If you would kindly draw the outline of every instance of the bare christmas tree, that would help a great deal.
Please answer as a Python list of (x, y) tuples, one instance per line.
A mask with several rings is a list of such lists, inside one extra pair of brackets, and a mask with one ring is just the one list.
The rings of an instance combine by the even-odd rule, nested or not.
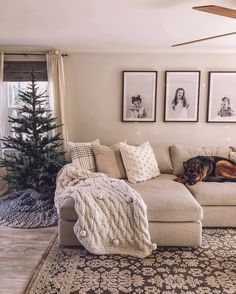
[(8, 183), (10, 187), (20, 191), (28, 189), (33, 189), (40, 193), (43, 198), (53, 198), (56, 184), (56, 177), (58, 172), (65, 163), (64, 152), (60, 151), (61, 142), (60, 133), (55, 133), (55, 130), (59, 127), (56, 123), (56, 118), (52, 117), (52, 113), (48, 108), (45, 92), (40, 93), (35, 80), (33, 72), (31, 75), (31, 81), (25, 91), (19, 91), (19, 97), (21, 106), (18, 117), (9, 117), (9, 122), (12, 126), (13, 135), (3, 138), (2, 141), (5, 149), (11, 150), (11, 152), (5, 152), (4, 157), (0, 159), (0, 166), (5, 167), (7, 173), (4, 178)]

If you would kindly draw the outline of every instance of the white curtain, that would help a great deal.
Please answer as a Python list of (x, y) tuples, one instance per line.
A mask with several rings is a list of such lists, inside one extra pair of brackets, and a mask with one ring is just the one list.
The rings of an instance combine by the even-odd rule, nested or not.
[[(2, 51), (0, 54), (0, 138), (9, 134), (8, 115), (8, 100), (3, 94), (3, 78), (4, 58), (4, 54)], [(5, 181), (0, 180), (0, 196), (4, 194), (7, 190), (7, 185)], [(0, 157), (4, 156), (3, 155), (2, 143), (0, 143)], [(3, 176), (5, 172), (5, 170), (4, 168), (0, 168), (0, 176)]]
[(66, 152), (66, 148), (68, 140), (67, 126), (66, 122), (65, 111), (65, 85), (64, 68), (63, 57), (61, 51), (55, 50), (57, 51), (51, 51), (46, 54), (47, 66), (48, 75), (49, 89), (49, 104), (51, 111), (52, 109), (53, 116), (57, 118), (57, 124), (64, 124), (59, 130), (64, 140), (63, 143), (63, 148)]
[[(8, 100), (3, 94), (3, 77), (4, 59), (4, 54), (2, 51), (0, 54), (0, 140), (3, 136), (7, 136), (8, 134)], [(0, 143), (0, 157), (4, 156), (3, 155), (2, 143)]]

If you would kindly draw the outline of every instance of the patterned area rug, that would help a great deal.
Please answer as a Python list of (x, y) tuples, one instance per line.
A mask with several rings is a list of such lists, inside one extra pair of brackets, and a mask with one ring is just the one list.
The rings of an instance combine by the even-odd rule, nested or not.
[(117, 255), (109, 256), (95, 256), (80, 248), (74, 249), (60, 249), (56, 240), (49, 251), (42, 265), (38, 270), (30, 283), (25, 293), (38, 294), (48, 294), (55, 293), (67, 294), (118, 293), (145, 293), (150, 294), (154, 293), (169, 294), (236, 294), (236, 229), (204, 229), (202, 247), (197, 249), (191, 248), (159, 248), (150, 256), (144, 259)]
[(28, 189), (24, 191), (14, 192), (11, 194), (4, 196), (0, 198), (0, 225), (16, 228), (34, 228), (47, 227), (55, 225), (58, 223), (58, 214), (53, 202), (49, 199), (44, 200), (36, 190)]

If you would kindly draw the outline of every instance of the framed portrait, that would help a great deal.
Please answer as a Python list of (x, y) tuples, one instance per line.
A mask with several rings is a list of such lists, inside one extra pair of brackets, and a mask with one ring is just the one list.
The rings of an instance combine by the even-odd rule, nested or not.
[(208, 105), (207, 118), (207, 122), (236, 122), (236, 72), (230, 71), (227, 72), (223, 71), (213, 71), (209, 72), (208, 95)]
[(165, 71), (165, 92), (164, 115), (164, 122), (197, 122), (198, 120), (199, 105), (200, 83), (200, 71)]
[(157, 75), (157, 71), (123, 71), (123, 86), (122, 109), (122, 122), (156, 122), (156, 109)]

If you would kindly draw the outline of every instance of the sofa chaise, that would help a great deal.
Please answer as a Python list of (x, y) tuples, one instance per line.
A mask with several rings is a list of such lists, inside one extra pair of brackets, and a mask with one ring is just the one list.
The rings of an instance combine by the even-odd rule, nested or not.
[[(216, 148), (200, 147), (195, 147), (180, 145), (169, 146), (157, 145), (152, 145), (161, 173), (159, 177), (147, 181), (134, 184), (125, 181), (141, 195), (147, 206), (150, 233), (153, 242), (160, 246), (189, 246), (196, 247), (201, 245), (202, 237), (202, 227), (236, 227), (236, 183), (224, 182), (225, 183), (202, 182), (196, 184), (192, 186), (185, 186), (172, 180), (178, 175), (183, 175), (183, 162), (197, 155), (218, 156), (232, 159), (235, 155), (236, 148), (220, 147)], [(73, 228), (77, 219), (77, 215), (74, 209), (74, 200), (70, 198), (64, 201), (59, 213), (60, 217), (59, 224), (59, 241), (61, 246), (79, 246), (80, 244), (74, 233)]]

